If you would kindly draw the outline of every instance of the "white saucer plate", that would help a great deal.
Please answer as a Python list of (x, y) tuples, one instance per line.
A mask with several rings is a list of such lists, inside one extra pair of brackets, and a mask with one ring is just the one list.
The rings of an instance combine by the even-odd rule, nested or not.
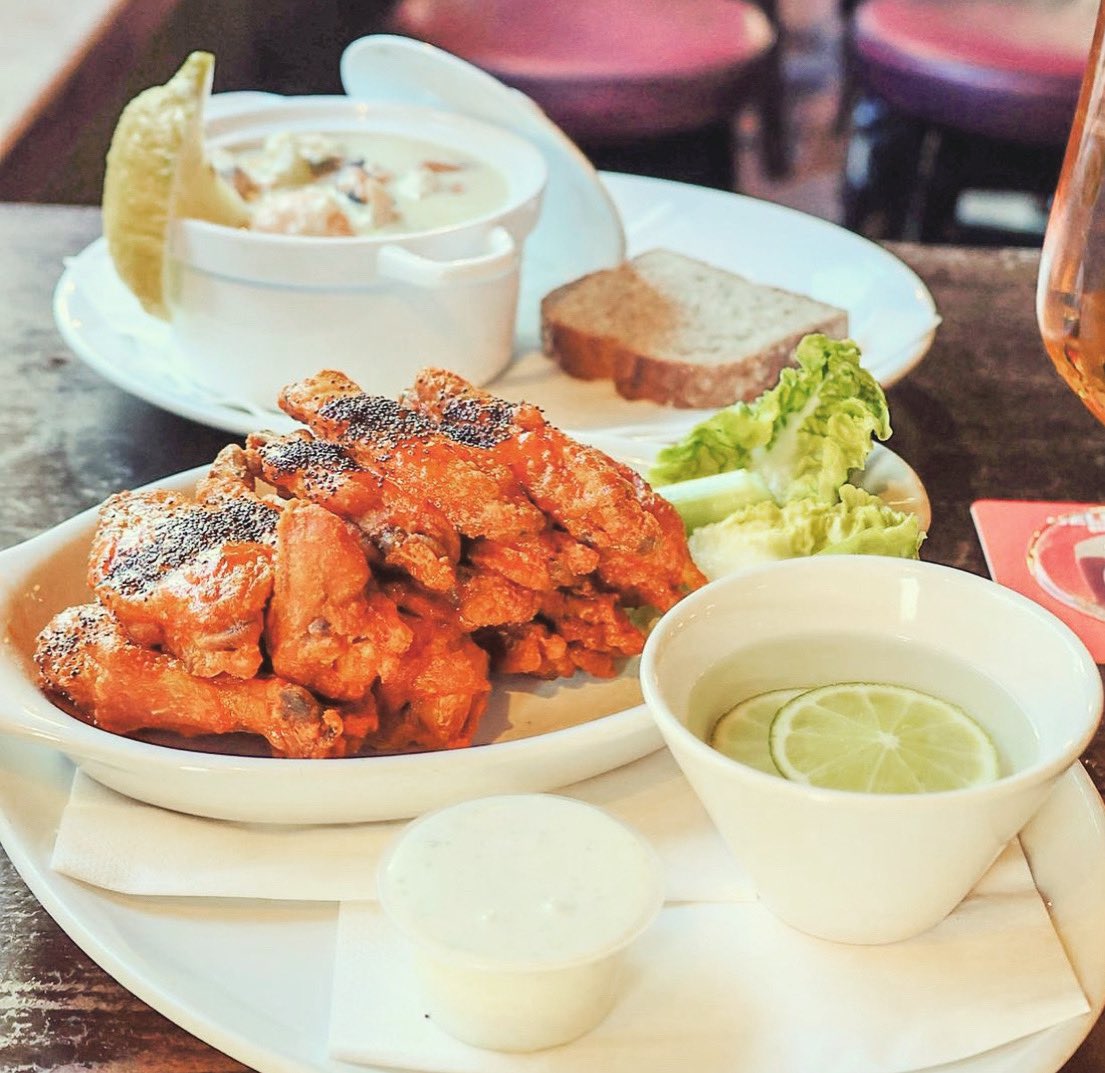
[[(787, 208), (739, 195), (650, 178), (605, 173), (602, 178), (621, 215), (630, 255), (660, 246), (706, 260), (761, 282), (793, 290), (848, 310), (851, 333), (863, 350), (865, 364), (886, 388), (907, 374), (927, 352), (939, 322), (931, 295), (916, 274), (884, 248), (833, 224)], [(292, 421), (277, 411), (258, 410), (215, 395), (192, 380), (186, 356), (173, 345), (167, 325), (145, 314), (114, 272), (104, 241), (100, 238), (68, 261), (54, 294), (54, 319), (66, 343), (81, 359), (116, 386), (160, 408), (207, 425), (242, 435), (261, 426), (277, 429), (291, 427)], [(553, 422), (576, 430), (639, 426), (674, 433), (700, 419), (704, 413), (624, 400), (605, 382), (585, 382), (568, 377), (539, 352), (532, 328), (518, 335), (516, 361), (489, 389), (510, 399), (526, 398), (543, 406)]]
[[(190, 1033), (261, 1073), (370, 1073), (369, 1068), (336, 1061), (326, 1054), (337, 917), (336, 904), (137, 897), (109, 893), (52, 872), (49, 863), (57, 826), (68, 796), (74, 768), (55, 751), (11, 739), (0, 742), (0, 842), (35, 897), (78, 946), (126, 988)], [(1101, 799), (1084, 770), (1079, 765), (1061, 779), (1054, 793), (1023, 834), (1022, 843), (1036, 881), (1090, 1005), (1090, 1013), (972, 1058), (939, 1067), (927, 1073), (1055, 1073), (1087, 1035), (1105, 1003), (1105, 818)], [(734, 1067), (733, 1073), (768, 1073), (772, 1070)]]
[[(137, 799), (182, 812), (245, 822), (290, 823), (344, 823), (402, 818), (482, 794), (549, 790), (616, 768), (660, 748), (661, 740), (642, 701), (633, 659), (616, 678), (603, 680), (582, 675), (552, 683), (518, 676), (498, 680), (474, 747), (410, 755), (323, 760), (295, 760), (233, 756), (167, 747), (108, 733), (74, 718), (51, 704), (36, 687), (31, 655), (36, 634), (59, 609), (90, 600), (86, 584), (88, 549), (98, 512), (95, 507), (33, 539), (0, 553), (0, 674), (0, 732), (52, 745), (100, 782)], [(927, 529), (930, 505), (916, 474), (894, 453), (879, 447), (862, 483), (918, 516)], [(654, 446), (607, 435), (586, 437), (603, 449), (643, 469), (654, 455)], [(206, 468), (200, 468), (151, 484), (150, 488), (189, 489)]]

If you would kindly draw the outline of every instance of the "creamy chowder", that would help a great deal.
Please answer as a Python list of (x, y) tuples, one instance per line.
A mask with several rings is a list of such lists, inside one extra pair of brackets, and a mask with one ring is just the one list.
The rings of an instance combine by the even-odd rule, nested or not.
[(497, 209), (508, 197), (506, 178), (491, 166), (469, 154), (422, 140), (386, 132), (330, 134), (281, 132), (265, 139), (213, 151), (214, 166), (235, 188), (250, 208), (250, 230), (293, 235), (342, 237), (431, 231), (471, 220)]

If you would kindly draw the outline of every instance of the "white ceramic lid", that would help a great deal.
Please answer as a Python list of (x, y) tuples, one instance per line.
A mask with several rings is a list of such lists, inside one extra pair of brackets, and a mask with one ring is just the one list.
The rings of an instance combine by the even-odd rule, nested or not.
[(625, 257), (625, 237), (619, 213), (587, 158), (530, 98), (456, 56), (428, 44), (393, 35), (372, 35), (355, 40), (345, 49), (341, 62), (341, 77), (346, 93), (356, 99), (424, 105), (458, 113), (511, 130), (537, 146), (546, 158), (549, 174), (540, 221), (526, 242), (522, 271), (516, 342), (524, 350), (539, 345), (539, 307), (542, 297), (555, 287), (593, 271), (619, 264)]

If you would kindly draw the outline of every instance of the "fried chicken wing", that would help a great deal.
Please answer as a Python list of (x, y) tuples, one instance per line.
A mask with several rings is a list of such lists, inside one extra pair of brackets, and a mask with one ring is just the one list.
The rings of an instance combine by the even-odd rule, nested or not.
[(503, 673), (523, 674), (545, 678), (569, 676), (579, 669), (597, 677), (614, 677), (621, 661), (642, 651), (645, 637), (629, 618), (615, 593), (597, 591), (592, 585), (585, 584), (575, 591), (560, 590), (542, 595), (540, 610), (531, 622), (511, 624), (479, 632), (479, 642), (489, 651), (493, 670)]
[(542, 592), (521, 585), (496, 571), (465, 565), (460, 568), (457, 602), (460, 623), (465, 630), (472, 631), (482, 627), (529, 621), (541, 607)]
[(137, 644), (160, 647), (180, 658), (189, 672), (206, 678), (225, 673), (246, 679), (254, 674), (263, 662), (259, 644), (264, 610), (272, 591), (272, 553), (279, 510), (252, 495), (228, 495), (202, 506), (177, 493), (161, 491), (123, 492), (109, 498), (102, 507), (90, 555), (89, 584), (98, 600), (113, 612)]
[[(643, 649), (645, 638), (642, 632), (630, 619), (621, 603), (619, 594), (598, 590), (592, 585), (586, 584), (574, 590), (560, 590), (544, 595), (539, 616), (553, 626), (556, 631), (568, 641), (572, 651), (583, 650), (619, 659), (640, 654)], [(581, 668), (597, 672), (581, 663)]]
[(620, 551), (608, 551), (596, 571), (606, 587), (620, 592), (624, 603), (629, 606), (648, 605), (665, 611), (683, 596), (705, 584), (706, 579), (691, 558), (687, 543), (685, 526), (675, 507), (651, 488), (641, 475), (622, 463), (614, 462), (634, 489), (638, 500), (659, 525), (661, 533), (659, 551), (645, 567), (635, 555)]
[(493, 671), (500, 674), (514, 674), (549, 679), (572, 676), (579, 668), (568, 654), (568, 642), (545, 623), (534, 620), (521, 624), (504, 626), (480, 631), (476, 636), (480, 644), (488, 653)]
[(470, 385), (460, 377), (443, 369), (424, 369), (402, 399), (404, 405), (438, 422), (442, 432), (454, 441), (480, 450), (510, 469), (535, 502), (568, 532), (589, 545), (642, 554), (649, 553), (659, 536), (657, 523), (645, 512), (619, 469), (603, 453), (577, 442), (547, 423), (537, 407), (506, 402)]
[(582, 582), (598, 563), (597, 553), (562, 533), (551, 529), (543, 533), (523, 538), (515, 544), (480, 539), (468, 543), (466, 558), (458, 570), (457, 604), (462, 625), (471, 630), (490, 626), (524, 623), (540, 611), (543, 596), (554, 591), (560, 586), (573, 586)]
[(355, 524), (375, 543), (387, 565), (405, 572), (432, 591), (451, 592), (457, 583), (455, 567), (460, 555), (460, 538), (454, 526), (422, 496), (412, 496), (377, 465), (361, 466), (338, 444), (317, 439), (306, 431), (281, 436), (271, 433), (254, 433), (248, 437), (246, 455), (250, 469), (286, 496), (308, 499)]
[(372, 744), (381, 751), (453, 748), (470, 744), (489, 697), (488, 657), (463, 628), (453, 607), (443, 600), (417, 591), (407, 583), (395, 581), (383, 585), (384, 592), (396, 602), (405, 623), (413, 630), (413, 643), (393, 673), (383, 678), (375, 690), (380, 707), (381, 731)]
[(468, 546), (466, 554), (468, 562), (482, 571), (499, 574), (521, 586), (540, 592), (548, 591), (562, 586), (571, 586), (595, 570), (599, 563), (599, 554), (561, 530), (550, 528), (543, 532), (511, 542), (494, 541), (483, 539), (474, 540)]
[(334, 745), (331, 755), (337, 757), (351, 757), (359, 755), (364, 749), (367, 742), (378, 734), (380, 727), (379, 709), (374, 694), (370, 691), (354, 703), (342, 704), (339, 709), (343, 727), (341, 736)]
[(275, 756), (310, 758), (330, 756), (341, 750), (342, 720), (335, 710), (323, 707), (305, 688), (276, 677), (257, 677), (244, 680), (225, 675), (205, 679), (189, 674), (179, 659), (135, 645), (109, 610), (97, 603), (70, 608), (58, 614), (38, 636), (35, 655), (42, 688), (70, 704), (93, 725), (115, 733), (126, 734), (145, 729), (167, 730), (186, 736), (235, 733), (258, 734), (267, 740)]
[(280, 505), (257, 495), (255, 474), (251, 471), (246, 453), (238, 444), (231, 444), (221, 449), (205, 476), (197, 484), (193, 498), (200, 504), (215, 509), (233, 499), (243, 499), (249, 502), (260, 500), (277, 509)]
[(282, 410), (308, 425), (318, 437), (340, 443), (358, 463), (368, 466), (386, 464), (390, 475), (406, 489), (436, 506), (463, 535), (511, 541), (527, 534), (542, 532), (548, 525), (545, 516), (526, 495), (508, 468), (484, 452), (477, 452), (443, 434), (434, 421), (389, 399), (365, 394), (354, 382), (339, 372), (327, 371), (285, 387), (279, 399)]
[(706, 581), (692, 562), (682, 528), (673, 509), (630, 470), (594, 448), (581, 444), (546, 422), (539, 409), (527, 403), (508, 403), (476, 388), (454, 374), (438, 369), (425, 369), (403, 398), (404, 405), (438, 422), (443, 433), (455, 441), (483, 451), (511, 471), (534, 502), (573, 537), (600, 552), (599, 572), (610, 586), (629, 590), (638, 598), (665, 610), (687, 592)]
[(549, 425), (535, 406), (504, 402), (441, 370), (427, 368), (399, 402), (369, 396), (340, 372), (323, 372), (284, 389), (280, 406), (311, 428), (288, 435), (261, 432), (223, 450), (191, 496), (165, 491), (119, 493), (104, 504), (93, 541), (88, 574), (97, 602), (60, 613), (40, 634), (35, 656), (43, 689), (83, 718), (114, 733), (259, 734), (277, 756), (334, 757), (456, 748), (471, 744), (492, 690), (488, 671), (553, 678), (584, 672), (606, 678), (643, 649), (644, 637), (626, 610), (645, 603), (663, 610), (705, 580), (692, 563), (679, 514), (634, 471)]
[(318, 505), (302, 501), (290, 501), (284, 509), (277, 526), (274, 592), (266, 615), (265, 638), (274, 674), (309, 687), (326, 698), (349, 701), (364, 698), (379, 675), (394, 676), (399, 660), (411, 645), (413, 633), (400, 617), (394, 602), (378, 590), (354, 527)]

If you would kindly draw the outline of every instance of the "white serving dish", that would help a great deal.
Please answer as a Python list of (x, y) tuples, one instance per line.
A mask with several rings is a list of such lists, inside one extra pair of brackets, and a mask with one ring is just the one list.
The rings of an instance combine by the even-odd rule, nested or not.
[[(53, 746), (101, 783), (142, 801), (188, 813), (247, 822), (292, 823), (343, 823), (403, 818), (474, 797), (495, 793), (537, 792), (557, 788), (624, 765), (659, 748), (662, 740), (641, 700), (635, 660), (628, 662), (620, 677), (601, 681), (582, 674), (552, 683), (518, 676), (497, 680), (474, 747), (412, 755), (318, 760), (298, 760), (220, 755), (166, 747), (107, 733), (74, 718), (50, 703), (37, 687), (31, 655), (37, 633), (59, 609), (91, 599), (86, 582), (88, 548), (99, 508), (92, 508), (40, 535), (0, 553), (0, 732)], [(894, 453), (879, 447), (861, 481), (872, 493), (893, 495), (899, 508), (913, 511), (927, 524), (929, 502), (917, 475)], [(647, 447), (614, 436), (580, 437), (640, 468), (648, 463)], [(154, 482), (150, 488), (190, 489), (207, 466)]]
[(187, 355), (197, 382), (260, 407), (272, 407), (282, 386), (316, 370), (320, 364), (344, 370), (370, 392), (396, 395), (428, 358), (481, 385), (496, 376), (511, 360), (523, 247), (538, 218), (548, 171), (543, 156), (532, 144), (508, 131), (469, 117), (414, 105), (354, 101), (344, 97), (262, 98), (250, 106), (210, 119), (204, 128), (210, 150), (245, 143), (282, 131), (403, 135), (466, 153), (493, 167), (508, 183), (507, 197), (495, 210), (448, 227), (400, 234), (317, 237), (260, 233), (188, 219), (177, 220), (170, 229), (167, 294), (173, 339)]
[[(626, 764), (657, 749), (661, 742), (641, 702), (634, 660), (619, 679), (601, 680), (580, 675), (565, 683), (516, 678), (499, 679), (474, 747), (409, 755), (318, 760), (301, 760), (225, 755), (168, 747), (105, 732), (63, 712), (38, 691), (31, 655), (37, 633), (59, 609), (91, 599), (86, 583), (88, 548), (99, 508), (93, 508), (0, 555), (0, 731), (53, 746), (101, 783), (137, 799), (182, 812), (245, 822), (294, 823), (341, 823), (403, 818), (484, 794), (541, 791), (566, 785)], [(153, 487), (190, 490), (207, 466), (157, 482)]]

